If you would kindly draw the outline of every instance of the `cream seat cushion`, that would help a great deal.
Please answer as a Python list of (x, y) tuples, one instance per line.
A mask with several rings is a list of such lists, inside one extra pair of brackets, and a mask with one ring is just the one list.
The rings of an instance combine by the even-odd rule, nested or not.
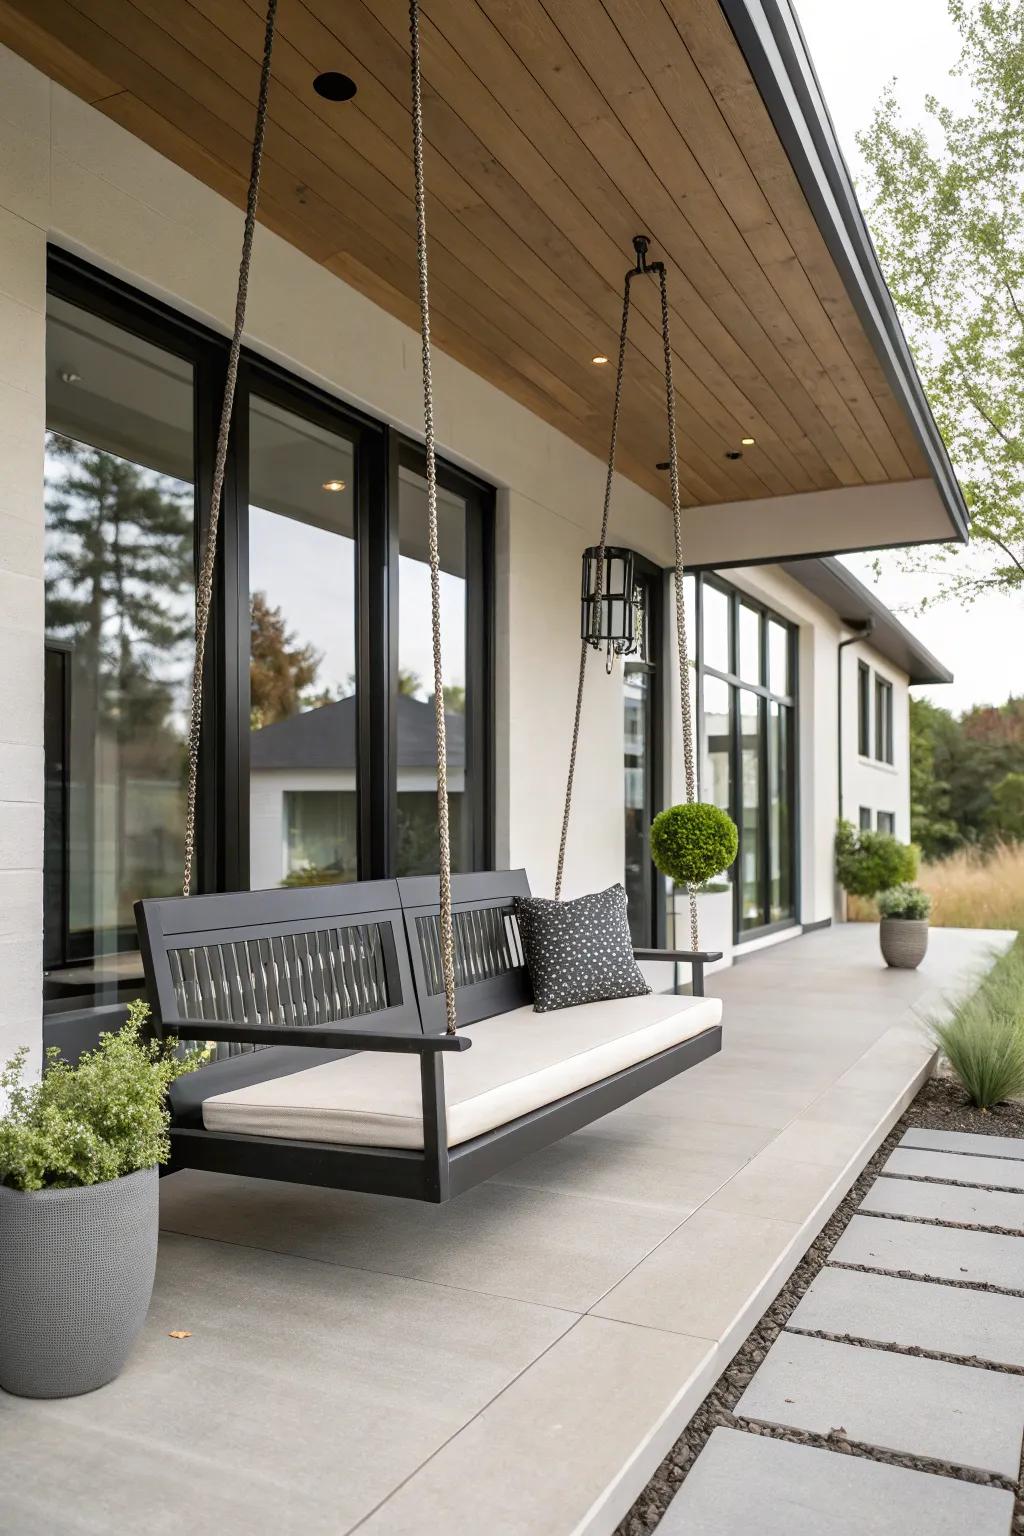
[[(720, 1023), (721, 1000), (652, 994), (565, 1008), (556, 1013), (537, 1014), (528, 1005), (468, 1027), (472, 1048), (443, 1057), (449, 1146), (459, 1144), (628, 1067)], [(418, 1054), (361, 1053), (213, 1096), (203, 1103), (203, 1124), (210, 1130), (340, 1144), (420, 1149), (424, 1146)]]

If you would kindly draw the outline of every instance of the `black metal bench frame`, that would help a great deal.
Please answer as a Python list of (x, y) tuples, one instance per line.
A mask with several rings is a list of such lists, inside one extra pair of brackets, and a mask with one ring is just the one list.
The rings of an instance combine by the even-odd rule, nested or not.
[[(437, 877), (410, 878), (343, 885), (140, 901), (134, 907), (156, 1032), (184, 1040), (223, 1043), (231, 1049), (255, 1046), (299, 1046), (342, 1052), (369, 1050), (419, 1055), (425, 1142), (422, 1151), (332, 1144), (207, 1130), (172, 1117), (169, 1171), (192, 1168), (441, 1203), (522, 1158), (584, 1126), (721, 1050), (721, 1026), (714, 1026), (658, 1054), (464, 1143), (448, 1148), (443, 1064), (445, 1053), (471, 1048), (470, 1036), (444, 1034), (443, 992), (437, 960)], [(530, 893), (524, 871), (455, 875), (453, 893), (460, 1024), (482, 1022), (533, 1000), (512, 911), (512, 897)], [(693, 995), (703, 995), (704, 964), (720, 957), (712, 952), (635, 950), (638, 959), (690, 964)]]

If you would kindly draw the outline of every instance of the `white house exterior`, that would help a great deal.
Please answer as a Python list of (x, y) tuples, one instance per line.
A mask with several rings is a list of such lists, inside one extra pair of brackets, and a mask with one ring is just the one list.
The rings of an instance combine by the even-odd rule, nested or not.
[[(131, 894), (173, 893), (179, 874), (180, 758), (162, 744), (181, 732), (183, 667), (167, 673), (163, 704), (145, 691), (160, 669), (153, 609), (130, 620), (153, 654), (142, 686), (123, 648), (119, 675), (143, 723), (125, 733), (125, 698), (70, 696), (88, 663), (84, 596), (47, 610), (44, 570), (56, 605), (84, 499), (82, 457), (63, 458), (55, 435), (136, 471), (133, 495), (155, 486), (163, 500), (144, 532), (167, 551), (169, 509), (203, 505), (206, 427), (233, 298), (240, 230), (237, 181), (210, 164), (209, 183), (176, 162), (181, 131), (159, 137), (145, 110), (115, 122), (99, 72), (32, 20), (0, 46), (0, 108), (5, 154), (0, 171), (0, 591), (0, 1058), (24, 1042), (38, 1052), (44, 1013), (55, 1039), (112, 1017), (141, 982), (129, 916)], [(907, 684), (946, 675), (868, 593), (818, 552), (964, 536), (962, 503), (900, 336), (866, 253), (844, 255), (863, 291), (843, 321), (851, 339), (860, 324), (881, 358), (872, 386), (912, 467), (803, 490), (704, 499), (685, 513), (691, 637), (700, 675), (702, 794), (727, 793), (741, 826), (736, 945), (770, 943), (835, 916), (832, 841), (838, 812), (909, 835)], [(308, 642), (335, 707), (351, 671), (375, 677), (387, 633), (391, 670), (423, 674), (430, 636), (418, 597), (369, 633), (364, 616), (380, 604), (350, 550), (374, 548), (376, 504), (358, 498), (387, 436), (401, 508), (394, 532), (410, 595), (422, 575), (417, 446), (422, 437), (419, 349), (412, 310), (379, 293), (356, 262), (322, 260), (262, 223), (257, 231), (247, 324), (250, 474), (247, 547), (229, 516), (223, 549), (225, 641), (216, 642), (200, 884), (277, 883), (287, 874), (283, 797), (294, 790), (349, 793), (356, 783), (354, 763), (249, 770), (251, 744), (244, 583), (254, 569), (294, 640)], [(525, 868), (537, 893), (552, 891), (576, 681), (580, 553), (598, 535), (608, 411), (595, 411), (589, 448), (454, 354), (436, 348), (434, 392), (449, 504), (441, 551), (457, 608), (447, 636), (453, 689), (465, 697), (466, 767), (454, 762), (450, 787), (468, 806), (463, 858)], [(658, 648), (626, 667), (590, 666), (567, 860), (567, 896), (624, 880), (638, 890), (637, 930), (665, 938), (667, 909), (643, 855), (645, 818), (683, 792), (668, 584), (673, 538), (661, 479), (650, 469), (616, 476), (611, 537), (640, 556)], [(351, 871), (383, 872), (400, 841), (387, 805), (434, 786), (429, 763), (404, 764), (394, 697), (370, 687), (360, 692), (361, 796)], [(859, 664), (891, 688), (891, 751), (857, 750)], [(169, 626), (188, 624), (188, 597), (159, 577), (154, 588)], [(711, 655), (711, 611), (727, 603), (736, 653)], [(710, 693), (728, 701), (730, 743), (715, 750)], [(258, 512), (296, 534), (293, 543), (254, 543)], [(93, 638), (114, 657), (127, 624), (112, 613)], [(288, 550), (309, 546), (304, 579), (288, 566)], [(869, 616), (877, 620), (871, 637), (838, 649)], [(637, 709), (655, 732), (638, 744)]]

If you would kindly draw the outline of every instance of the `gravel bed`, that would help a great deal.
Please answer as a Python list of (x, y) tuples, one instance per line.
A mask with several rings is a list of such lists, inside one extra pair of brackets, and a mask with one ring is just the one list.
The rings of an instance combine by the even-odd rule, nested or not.
[[(776, 1298), (699, 1407), (687, 1427), (616, 1530), (615, 1536), (651, 1536), (715, 1427), (732, 1427), (814, 1446), (826, 1445), (833, 1450), (970, 1481), (1007, 1487), (1005, 1479), (901, 1454), (893, 1454), (836, 1436), (825, 1437), (787, 1427), (753, 1425), (736, 1419), (732, 1410), (813, 1279), (820, 1271), (889, 1155), (910, 1127), (1024, 1137), (1024, 1103), (1005, 1104), (984, 1112), (966, 1102), (962, 1090), (949, 1078), (937, 1075), (928, 1082), (880, 1146), (814, 1241)], [(1024, 1536), (1024, 1466), (1017, 1484), (1013, 1536)]]

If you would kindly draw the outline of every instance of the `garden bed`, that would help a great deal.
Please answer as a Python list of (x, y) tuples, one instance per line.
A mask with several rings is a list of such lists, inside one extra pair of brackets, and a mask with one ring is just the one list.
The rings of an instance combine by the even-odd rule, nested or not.
[[(1008, 1136), (1024, 1136), (1024, 1102), (1012, 1102), (984, 1112), (967, 1102), (962, 1088), (951, 1078), (939, 1075), (927, 1083), (872, 1157), (771, 1305), (704, 1400), (686, 1428), (617, 1529), (616, 1536), (651, 1536), (715, 1427), (739, 1428), (754, 1433), (770, 1432), (799, 1443), (826, 1446), (834, 1451), (965, 1478), (963, 1468), (948, 1468), (910, 1456), (870, 1449), (839, 1436), (823, 1437), (795, 1429), (762, 1429), (736, 1420), (733, 1409), (804, 1294), (825, 1263), (890, 1154), (909, 1128), (916, 1128)], [(1024, 1536), (1024, 1486), (1017, 1482), (1014, 1536)], [(967, 1476), (978, 1482), (993, 1481), (982, 1473)], [(756, 1517), (752, 1511), (750, 1529), (756, 1528)]]

